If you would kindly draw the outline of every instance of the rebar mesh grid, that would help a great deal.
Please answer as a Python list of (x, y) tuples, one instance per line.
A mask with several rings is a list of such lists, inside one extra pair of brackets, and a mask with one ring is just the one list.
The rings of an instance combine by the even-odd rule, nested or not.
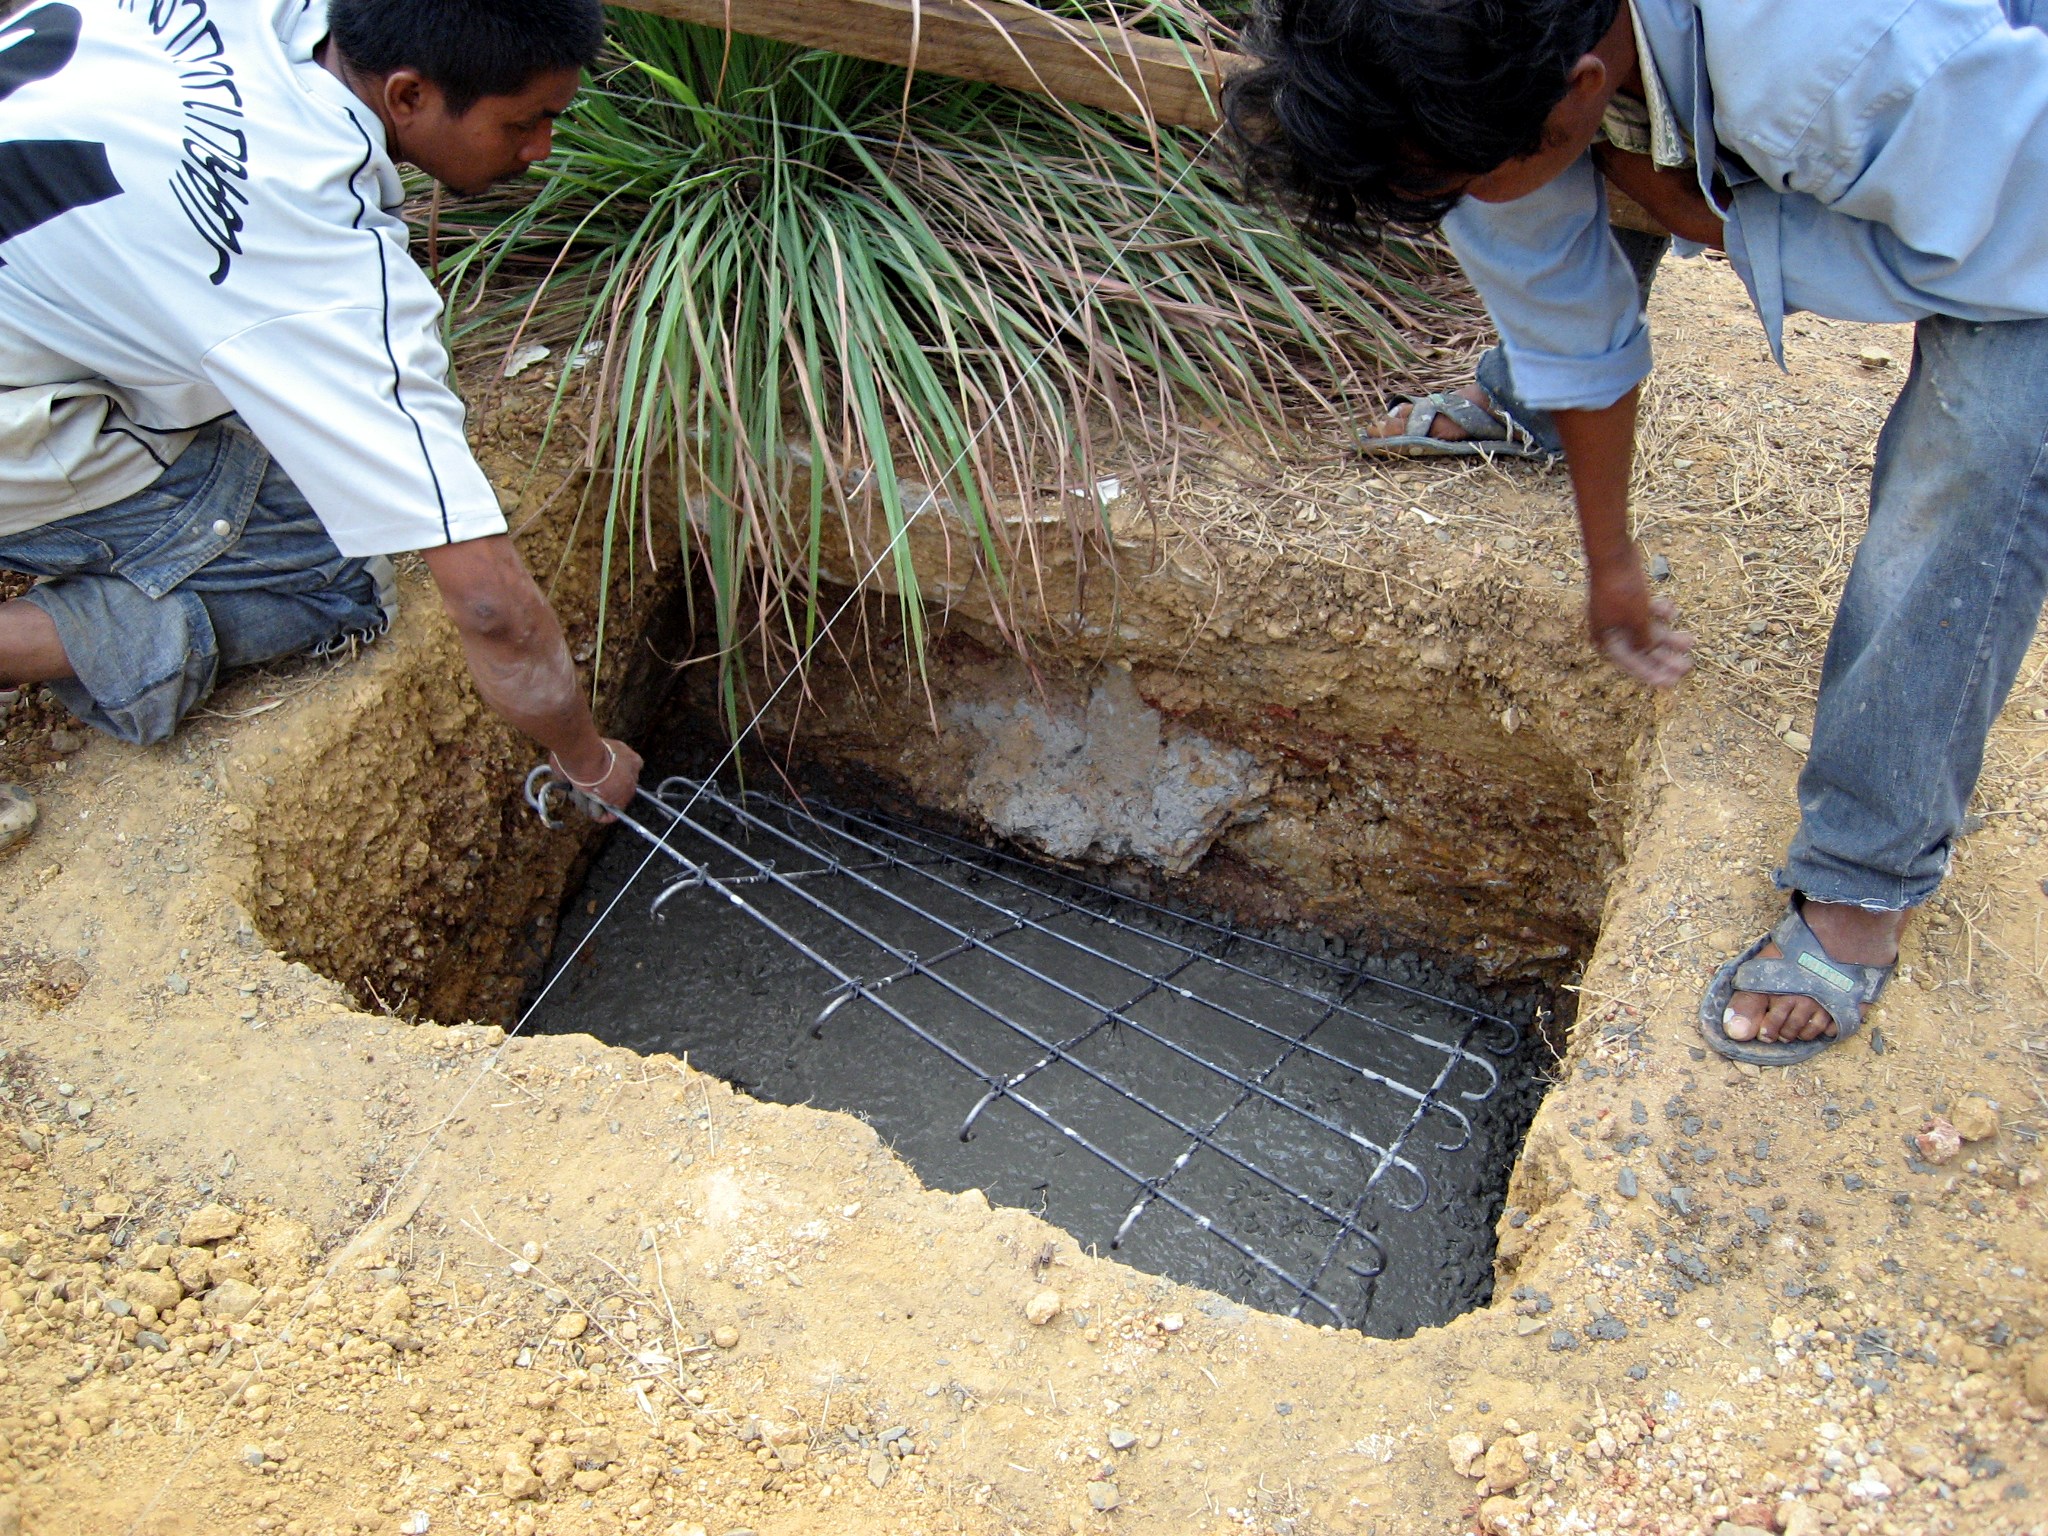
[[(1422, 992), (1340, 959), (1310, 955), (910, 821), (671, 777), (618, 819), (681, 870), (653, 900), (656, 913), (689, 899), (729, 902), (830, 979), (812, 1034), (886, 1020), (973, 1080), (980, 1094), (958, 1130), (963, 1142), (999, 1120), (1014, 1135), (1039, 1127), (1128, 1182), (1130, 1204), (1110, 1244), (1121, 1249), (1144, 1224), (1177, 1223), (1172, 1239), (1220, 1243), (1263, 1276), (1295, 1315), (1356, 1327), (1389, 1260), (1376, 1217), (1421, 1209), (1431, 1189), (1413, 1155), (1427, 1135), (1436, 1153), (1459, 1153), (1474, 1139), (1465, 1105), (1485, 1104), (1502, 1085), (1499, 1065), (1523, 1045), (1515, 1022)], [(526, 797), (545, 819), (570, 790), (547, 769), (535, 770)], [(1287, 1157), (1261, 1156), (1283, 1142)]]

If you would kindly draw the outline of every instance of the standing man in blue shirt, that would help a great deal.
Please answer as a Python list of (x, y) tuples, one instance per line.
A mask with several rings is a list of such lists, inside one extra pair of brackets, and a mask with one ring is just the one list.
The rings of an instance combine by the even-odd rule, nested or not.
[(1266, 63), (1235, 83), (1230, 110), (1256, 174), (1328, 231), (1442, 227), (1494, 316), (1515, 395), (1549, 414), (1569, 464), (1588, 562), (1590, 634), (1604, 653), (1639, 680), (1668, 688), (1688, 671), (1691, 642), (1649, 592), (1626, 507), (1639, 385), (1651, 366), (1637, 270), (1608, 228), (1606, 184), (1617, 186), (1680, 240), (1723, 248), (1750, 291), (1774, 352), (1788, 312), (1917, 325), (1913, 368), (1879, 443), (1869, 523), (1829, 641), (1795, 839), (1777, 881), (1791, 894), (1786, 918), (1719, 971), (1700, 1005), (1701, 1034), (1721, 1054), (1772, 1066), (1805, 1060), (1855, 1031), (1895, 965), (1906, 913), (1937, 889), (1979, 771), (1985, 740), (2033, 634), (2048, 581), (2048, 211), (2048, 0), (1389, 0), (1273, 0), (1256, 45)]

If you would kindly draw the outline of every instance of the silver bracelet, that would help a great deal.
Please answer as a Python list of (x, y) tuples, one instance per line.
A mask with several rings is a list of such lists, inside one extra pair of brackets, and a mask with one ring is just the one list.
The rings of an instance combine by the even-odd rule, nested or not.
[(587, 792), (594, 790), (608, 780), (618, 763), (616, 750), (609, 741), (605, 741), (607, 756), (607, 766), (598, 780), (587, 783), (575, 778), (561, 761), (557, 752), (550, 754), (556, 768), (574, 788)]

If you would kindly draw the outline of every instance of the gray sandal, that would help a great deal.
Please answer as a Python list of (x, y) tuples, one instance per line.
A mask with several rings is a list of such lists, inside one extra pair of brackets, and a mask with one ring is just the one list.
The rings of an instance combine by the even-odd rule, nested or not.
[[(1807, 1061), (1854, 1035), (1861, 1027), (1865, 1009), (1877, 1001), (1897, 965), (1866, 965), (1834, 960), (1826, 952), (1802, 916), (1802, 898), (1795, 894), (1777, 927), (1718, 970), (1700, 1003), (1699, 1030), (1705, 1043), (1723, 1057), (1760, 1066), (1783, 1067)], [(1722, 1020), (1734, 993), (1747, 992), (1808, 997), (1825, 1008), (1835, 1023), (1836, 1034), (1806, 1041), (1736, 1041), (1726, 1034)], [(1761, 950), (1769, 943), (1776, 942), (1782, 957), (1759, 959)]]
[[(1410, 457), (1455, 456), (1551, 459), (1555, 455), (1537, 443), (1528, 431), (1510, 413), (1482, 406), (1455, 392), (1440, 391), (1409, 399), (1408, 430), (1396, 436), (1359, 438), (1362, 452)], [(1460, 441), (1431, 437), (1430, 430), (1439, 415), (1447, 417), (1468, 435)]]

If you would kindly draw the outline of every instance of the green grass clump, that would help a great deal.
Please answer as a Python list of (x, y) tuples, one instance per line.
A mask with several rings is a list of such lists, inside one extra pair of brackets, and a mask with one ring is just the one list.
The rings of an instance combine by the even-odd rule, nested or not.
[[(1207, 139), (1024, 95), (618, 10), (611, 18), (613, 59), (558, 126), (556, 153), (481, 221), (442, 236), (451, 314), (468, 330), (506, 319), (595, 361), (562, 382), (589, 384), (607, 589), (614, 562), (651, 547), (652, 519), (673, 516), (705, 574), (726, 667), (725, 713), (741, 728), (734, 658), (750, 640), (805, 656), (818, 636), (820, 555), (828, 521), (878, 509), (893, 536), (915, 516), (946, 516), (971, 550), (1000, 612), (1013, 612), (1035, 520), (996, 515), (1003, 500), (1056, 498), (1084, 543), (1098, 532), (1100, 505), (1067, 489), (1095, 485), (1097, 455), (1111, 446), (1169, 448), (1185, 422), (1237, 420), (1280, 434), (1308, 408), (1341, 409), (1380, 364), (1402, 355), (1405, 310), (1431, 307), (1428, 264), (1395, 247), (1377, 265), (1312, 252), (1279, 222), (1238, 202), (1229, 164)], [(887, 556), (912, 646), (922, 646), (926, 616), (907, 539), (896, 537)]]

